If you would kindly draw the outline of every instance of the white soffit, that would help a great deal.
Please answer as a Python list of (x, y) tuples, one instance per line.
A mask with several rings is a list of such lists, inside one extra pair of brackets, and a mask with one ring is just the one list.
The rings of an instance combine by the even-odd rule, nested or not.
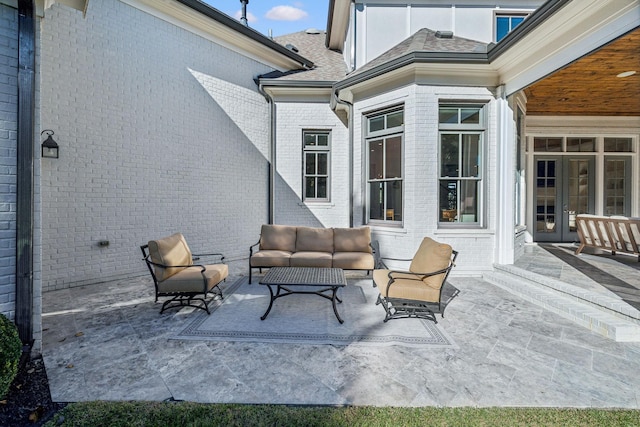
[(413, 63), (405, 66), (365, 80), (340, 90), (340, 98), (351, 103), (355, 99), (356, 95), (382, 91), (398, 85), (413, 84), (426, 84), (446, 86), (489, 87), (497, 87), (499, 82), (498, 75), (488, 64), (427, 63), (426, 63)]
[(50, 8), (53, 4), (58, 3), (63, 4), (74, 9), (81, 11), (85, 14), (89, 1), (90, 0), (44, 0), (44, 9)]
[(492, 65), (499, 73), (508, 95), (522, 89), (622, 35), (640, 25), (640, 0), (574, 0), (534, 29), (497, 58), (492, 61)]
[(315, 99), (318, 98), (328, 98), (332, 93), (332, 87), (321, 88), (294, 86), (288, 86), (284, 85), (280, 86), (269, 86), (268, 84), (262, 87), (270, 95), (275, 98), (280, 98), (277, 100), (284, 98), (293, 98), (300, 97), (304, 98), (306, 97)]
[(173, 0), (120, 0), (120, 1), (179, 27), (187, 30), (215, 43), (246, 56), (280, 71), (285, 71), (301, 68), (301, 63), (285, 56), (246, 36), (241, 34), (222, 24), (201, 14), (185, 5)]
[(334, 6), (333, 13), (331, 17), (331, 31), (329, 35), (329, 39), (327, 44), (329, 49), (340, 51), (342, 51), (344, 46), (347, 28), (350, 16), (350, 0), (334, 0)]

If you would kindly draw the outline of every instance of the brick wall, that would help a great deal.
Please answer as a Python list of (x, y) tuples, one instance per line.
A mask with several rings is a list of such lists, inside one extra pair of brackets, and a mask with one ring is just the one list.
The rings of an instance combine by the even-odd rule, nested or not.
[[(277, 172), (276, 180), (275, 223), (279, 224), (302, 225), (318, 227), (349, 227), (349, 172), (350, 168), (348, 152), (349, 148), (348, 129), (330, 108), (328, 98), (325, 103), (302, 102), (298, 103), (277, 103), (277, 123), (276, 127), (277, 151)], [(303, 180), (302, 130), (325, 130), (331, 132), (330, 171), (330, 202), (302, 202)]]
[[(61, 158), (42, 160), (42, 278), (44, 290), (94, 283), (110, 279), (147, 274), (138, 245), (180, 230), (195, 253), (207, 250), (224, 251), (234, 274), (245, 270), (249, 245), (256, 242), (261, 225), (267, 218), (267, 188), (268, 104), (258, 93), (252, 78), (272, 70), (268, 67), (167, 22), (114, 0), (90, 2), (86, 15), (58, 4), (47, 10), (42, 25), (41, 127), (55, 130)], [(109, 240), (109, 247), (97, 246), (100, 240)]]
[[(363, 121), (367, 113), (402, 103), (404, 107), (405, 121), (404, 146), (404, 223), (402, 228), (372, 226), (373, 237), (380, 242), (382, 255), (397, 258), (412, 258), (424, 236), (428, 236), (451, 245), (460, 252), (456, 268), (452, 274), (477, 274), (492, 269), (495, 246), (495, 200), (496, 124), (495, 103), (491, 93), (483, 88), (413, 85), (390, 91), (383, 95), (356, 102), (354, 118), (354, 137), (356, 142), (354, 147), (355, 175), (362, 177), (360, 182), (366, 182), (364, 174), (366, 163), (364, 152)], [(438, 106), (440, 100), (476, 100), (488, 103), (488, 126), (486, 134), (485, 172), (486, 229), (438, 229)], [(366, 195), (364, 184), (356, 184), (356, 205), (354, 210), (357, 224), (365, 223)]]
[(15, 315), (15, 305), (16, 231), (16, 209), (17, 137), (17, 77), (18, 55), (18, 14), (16, 9), (0, 3), (0, 312), (13, 320)]

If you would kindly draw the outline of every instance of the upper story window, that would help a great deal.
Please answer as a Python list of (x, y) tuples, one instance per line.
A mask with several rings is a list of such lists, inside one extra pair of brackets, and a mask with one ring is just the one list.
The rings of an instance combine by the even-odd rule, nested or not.
[(439, 107), (439, 216), (438, 222), (442, 225), (453, 225), (453, 223), (478, 226), (482, 225), (481, 207), (484, 190), (483, 170), (484, 144), (486, 128), (484, 106), (480, 105), (443, 105)]
[(518, 25), (523, 22), (528, 15), (527, 13), (496, 13), (495, 18), (495, 26), (496, 30), (495, 39), (497, 43), (502, 39)]
[(403, 219), (403, 164), (402, 159), (403, 153), (404, 111), (401, 107), (370, 115), (366, 119), (365, 142), (367, 152), (368, 222), (391, 224), (401, 224)]
[(330, 131), (303, 131), (303, 189), (304, 201), (329, 201), (330, 173)]

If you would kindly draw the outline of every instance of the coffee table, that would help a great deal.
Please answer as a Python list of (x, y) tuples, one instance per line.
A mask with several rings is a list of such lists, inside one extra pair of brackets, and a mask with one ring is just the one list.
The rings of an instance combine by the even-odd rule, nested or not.
[[(265, 320), (271, 309), (275, 300), (288, 295), (297, 294), (315, 294), (332, 301), (333, 309), (338, 320), (341, 324), (344, 323), (337, 310), (336, 301), (340, 303), (342, 302), (337, 295), (338, 289), (346, 286), (346, 280), (343, 269), (337, 268), (290, 267), (272, 267), (260, 281), (259, 284), (268, 286), (270, 293), (270, 302), (268, 308), (260, 320)], [(301, 287), (314, 288), (311, 290), (298, 289)]]

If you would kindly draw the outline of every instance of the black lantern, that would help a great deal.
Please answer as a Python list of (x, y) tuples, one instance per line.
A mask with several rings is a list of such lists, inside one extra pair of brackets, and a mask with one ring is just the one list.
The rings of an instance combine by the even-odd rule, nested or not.
[(41, 132), (41, 135), (46, 132), (48, 136), (46, 140), (42, 144), (42, 158), (59, 158), (59, 147), (52, 137), (55, 131), (46, 129)]

